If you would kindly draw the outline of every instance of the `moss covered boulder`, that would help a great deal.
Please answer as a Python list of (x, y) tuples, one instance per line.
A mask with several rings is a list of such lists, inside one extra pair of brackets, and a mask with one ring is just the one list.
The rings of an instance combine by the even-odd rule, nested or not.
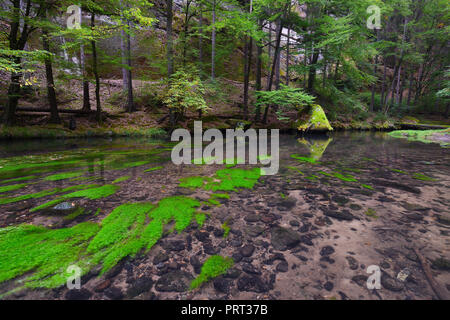
[(332, 131), (333, 129), (330, 124), (328, 120), (324, 111), (320, 105), (315, 104), (304, 108), (301, 108), (299, 112), (299, 119), (294, 123), (297, 129), (302, 132), (310, 131), (319, 132), (325, 132)]

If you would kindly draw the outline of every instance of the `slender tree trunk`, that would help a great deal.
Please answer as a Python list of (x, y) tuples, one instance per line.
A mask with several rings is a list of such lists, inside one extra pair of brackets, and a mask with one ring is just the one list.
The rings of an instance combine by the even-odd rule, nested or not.
[[(244, 119), (247, 120), (248, 118), (248, 109), (249, 91), (249, 87), (251, 67), (252, 58), (253, 40), (251, 37), (245, 36), (245, 46), (244, 50), (245, 56), (244, 69)], [(250, 0), (250, 4), (249, 12), (252, 13), (252, 0)]]
[(335, 86), (337, 84), (339, 69), (340, 61), (339, 57), (336, 61), (335, 69), (334, 74), (334, 82)]
[(185, 67), (187, 62), (187, 42), (189, 30), (189, 11), (191, 2), (188, 0), (186, 3), (186, 8), (184, 24), (184, 30), (183, 49), (183, 67)]
[[(22, 32), (19, 34), (21, 23), (21, 0), (12, 0), (13, 8), (12, 12), (13, 18), (10, 28), (9, 39), (9, 48), (12, 50), (23, 50), (27, 41), (29, 33), (27, 20), (23, 22)], [(15, 125), (15, 115), (20, 95), (20, 79), (22, 75), (20, 72), (11, 72), (11, 81), (8, 90), (8, 101), (3, 116), (3, 123), (8, 126)], [(30, 16), (31, 1), (27, 0), (25, 12), (24, 14), (26, 18)], [(21, 64), (21, 57), (15, 57), (13, 62), (17, 65)]]
[(288, 35), (286, 49), (286, 85), (289, 86), (290, 80), (290, 38), (291, 30), (292, 29), (288, 28)]
[[(98, 72), (97, 59), (96, 41), (92, 40), (91, 42), (93, 59), (92, 57), (93, 63), (93, 72), (95, 77), (96, 87), (95, 85), (96, 105), (96, 118), (99, 123), (103, 122), (102, 121), (101, 117), (101, 113), (100, 88), (100, 80)], [(91, 18), (91, 27), (94, 28), (95, 26), (95, 15), (96, 14), (92, 13)]]
[(411, 101), (413, 88), (414, 76), (414, 72), (412, 68), (410, 72), (410, 77), (408, 93), (407, 104), (409, 108), (411, 105)]
[[(272, 22), (270, 22), (269, 25), (269, 32), (268, 51), (268, 55), (269, 61), (273, 61), (271, 60), (272, 58)], [(272, 67), (270, 63), (268, 65), (268, 76), (270, 76), (271, 68)]]
[(203, 67), (202, 66), (203, 58), (203, 14), (202, 9), (203, 11), (203, 6), (204, 5), (200, 4), (199, 27), (199, 58), (198, 56), (199, 62), (199, 68)]
[(313, 92), (314, 88), (314, 84), (316, 76), (316, 65), (319, 57), (319, 53), (317, 50), (313, 49), (313, 52), (311, 64), (309, 68), (308, 85), (308, 90), (309, 92)]
[[(374, 111), (375, 95), (377, 84), (378, 81), (377, 80), (372, 84), (371, 102), (369, 111), (372, 112)], [(374, 71), (374, 75), (376, 78), (378, 67), (378, 55), (375, 56)], [(376, 30), (376, 40), (378, 43), (379, 39), (379, 32), (380, 31)]]
[[(271, 91), (272, 89), (273, 80), (276, 66), (277, 62), (280, 52), (280, 48), (281, 38), (283, 26), (283, 19), (280, 19), (280, 23), (278, 24), (278, 28), (276, 38), (276, 43), (273, 61), (271, 70), (267, 85), (267, 87), (266, 91)], [(264, 113), (263, 122), (263, 123), (267, 123), (268, 113), (270, 106), (270, 105), (266, 106)], [(287, 8), (285, 8), (283, 18), (285, 17)]]
[[(262, 58), (263, 50), (262, 46), (260, 42), (258, 42), (257, 45), (257, 52), (256, 73), (256, 88), (255, 86), (256, 91), (261, 91), (262, 87)], [(256, 105), (255, 112), (255, 121), (259, 121), (260, 119), (260, 112), (261, 110), (259, 105)], [(259, 28), (262, 29), (262, 22), (263, 21), (259, 20)]]
[[(131, 67), (132, 69), (131, 52), (131, 36), (128, 32), (126, 36), (127, 44), (126, 50), (127, 56), (126, 58), (127, 62), (127, 111), (131, 113), (135, 111), (135, 108), (133, 94), (132, 72)], [(131, 28), (131, 24), (129, 20), (128, 23), (129, 31)]]
[(383, 108), (384, 103), (385, 99), (386, 89), (387, 71), (387, 66), (386, 57), (384, 57), (383, 62), (383, 78), (382, 82), (381, 99), (381, 108)]
[(127, 34), (125, 30), (121, 30), (121, 47), (122, 65), (123, 65), (122, 69), (123, 89), (123, 93), (127, 92), (128, 86), (128, 71), (126, 67), (124, 67), (128, 65), (127, 52)]
[(211, 59), (211, 79), (214, 80), (215, 80), (215, 65), (216, 45), (216, 29), (215, 25), (216, 21), (216, 0), (213, 0), (212, 22), (213, 27), (212, 28), (212, 40)]
[(84, 46), (85, 45), (81, 44), (80, 49), (80, 62), (82, 75), (83, 89), (83, 106), (82, 111), (87, 111), (91, 110), (90, 99), (89, 84), (89, 80), (87, 79), (85, 61), (85, 55)]
[(403, 101), (403, 95), (405, 86), (406, 76), (406, 68), (403, 68), (403, 80), (401, 81), (399, 95), (399, 103), (398, 101), (399, 106), (402, 105)]
[(167, 44), (167, 74), (169, 78), (173, 73), (174, 71), (173, 62), (173, 31), (172, 27), (173, 19), (173, 0), (167, 0), (167, 24), (166, 28)]
[[(280, 40), (280, 44), (276, 50), (278, 51), (276, 60), (275, 71), (275, 90), (279, 90), (280, 86), (281, 59), (281, 42)], [(279, 20), (277, 24), (277, 30), (282, 30), (281, 20)]]
[[(370, 112), (374, 112), (375, 94), (377, 83), (377, 81), (375, 81), (372, 86), (371, 101), (370, 108)], [(374, 74), (376, 77), (377, 71), (378, 60), (378, 56), (377, 54), (375, 58), (374, 70)]]
[[(55, 89), (52, 66), (51, 57), (46, 57), (44, 62), (45, 64), (46, 75), (47, 87), (47, 95), (51, 113), (50, 119), (50, 123), (60, 123), (60, 116), (59, 118), (57, 103)], [(43, 44), (43, 49), (48, 52), (50, 52), (50, 48), (48, 36), (48, 32), (43, 29), (43, 34), (42, 38)]]

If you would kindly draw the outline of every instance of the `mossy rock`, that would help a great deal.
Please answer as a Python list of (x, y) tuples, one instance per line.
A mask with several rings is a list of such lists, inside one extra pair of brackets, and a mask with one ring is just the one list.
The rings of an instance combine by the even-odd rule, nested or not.
[(300, 110), (299, 113), (299, 120), (295, 121), (295, 126), (299, 131), (303, 132), (310, 131), (319, 132), (323, 132), (334, 131), (330, 124), (327, 118), (325, 113), (320, 105), (314, 104)]
[(418, 119), (411, 116), (406, 116), (402, 118), (400, 122), (403, 123), (414, 124), (416, 124), (420, 123), (420, 119), (419, 121)]

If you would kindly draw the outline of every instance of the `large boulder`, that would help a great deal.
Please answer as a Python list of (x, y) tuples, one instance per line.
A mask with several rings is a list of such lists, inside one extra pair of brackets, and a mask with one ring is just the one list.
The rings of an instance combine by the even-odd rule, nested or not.
[(325, 114), (325, 113), (320, 105), (314, 104), (300, 109), (299, 114), (299, 119), (296, 123), (297, 129), (302, 132), (310, 131), (323, 132), (334, 131), (330, 124)]

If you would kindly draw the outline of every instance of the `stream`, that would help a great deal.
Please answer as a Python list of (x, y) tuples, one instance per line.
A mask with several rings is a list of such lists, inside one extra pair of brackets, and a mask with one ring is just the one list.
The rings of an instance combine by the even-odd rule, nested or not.
[[(327, 136), (280, 135), (280, 171), (275, 176), (259, 176), (257, 167), (245, 165), (174, 165), (169, 158), (174, 143), (161, 140), (135, 139), (34, 140), (0, 143), (0, 298), (9, 299), (337, 299), (431, 299), (436, 296), (426, 278), (414, 248), (429, 260), (436, 282), (450, 291), (450, 152), (436, 144), (427, 144), (392, 138), (381, 132), (338, 132)], [(207, 279), (194, 289), (191, 282), (202, 273), (202, 265), (210, 256), (232, 257), (233, 265), (221, 274)], [(66, 285), (67, 268), (74, 265), (81, 271), (81, 290), (69, 290)], [(368, 289), (368, 266), (376, 266), (381, 272), (381, 289)]]

